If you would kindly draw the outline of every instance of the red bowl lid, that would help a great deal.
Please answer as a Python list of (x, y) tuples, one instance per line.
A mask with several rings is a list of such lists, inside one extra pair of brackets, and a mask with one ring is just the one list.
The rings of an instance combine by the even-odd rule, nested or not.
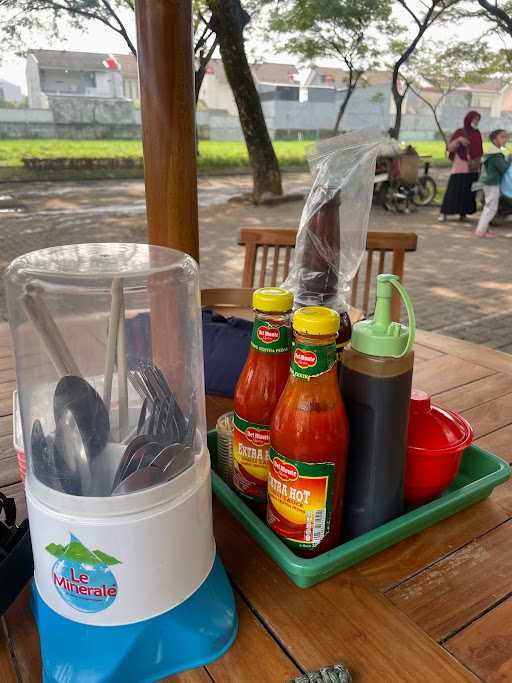
[(435, 451), (445, 455), (448, 451), (465, 449), (473, 440), (473, 431), (469, 423), (461, 416), (454, 412), (444, 409), (432, 404), (430, 396), (425, 391), (413, 390), (411, 396), (410, 411), (408, 431), (408, 448), (418, 452), (425, 451), (431, 454)]

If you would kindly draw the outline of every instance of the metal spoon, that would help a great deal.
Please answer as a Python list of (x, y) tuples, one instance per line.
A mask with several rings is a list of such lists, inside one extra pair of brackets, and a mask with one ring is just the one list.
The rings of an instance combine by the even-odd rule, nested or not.
[(163, 483), (167, 480), (164, 472), (158, 468), (150, 466), (137, 470), (125, 479), (121, 481), (111, 494), (114, 496), (123, 495), (137, 491), (159, 484)]

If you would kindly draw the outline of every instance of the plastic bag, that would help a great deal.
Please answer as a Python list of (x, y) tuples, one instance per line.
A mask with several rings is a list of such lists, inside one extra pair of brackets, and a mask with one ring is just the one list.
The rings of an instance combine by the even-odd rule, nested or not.
[(376, 158), (384, 137), (379, 130), (367, 129), (352, 132), (316, 143), (309, 149), (308, 160), (313, 179), (313, 183), (302, 212), (297, 238), (294, 264), (283, 286), (294, 293), (295, 306), (316, 305), (327, 305), (339, 311), (347, 311), (350, 284), (360, 265), (365, 250), (368, 222), (374, 183)]

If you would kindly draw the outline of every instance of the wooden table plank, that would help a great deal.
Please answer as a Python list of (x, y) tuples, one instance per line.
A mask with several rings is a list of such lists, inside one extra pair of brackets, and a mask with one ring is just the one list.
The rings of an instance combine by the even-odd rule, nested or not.
[(433, 395), (464, 385), (486, 376), (494, 374), (493, 371), (483, 366), (452, 356), (442, 356), (425, 362), (415, 368), (413, 376), (413, 386), (426, 392)]
[(435, 396), (435, 404), (459, 412), (473, 408), (481, 404), (505, 395), (512, 392), (512, 375), (494, 374), (487, 377), (447, 391)]
[(11, 655), (8, 641), (2, 625), (0, 622), (0, 681), (3, 683), (17, 683), (17, 677), (14, 664)]
[(512, 521), (509, 521), (438, 562), (419, 574), (386, 593), (387, 597), (427, 633), (439, 641), (446, 639), (508, 595), (511, 589), (512, 545)]
[(211, 677), (219, 683), (283, 683), (297, 676), (300, 672), (262, 625), (237, 594), (237, 609), (240, 622), (239, 635), (231, 649), (220, 659), (206, 667)]
[(212, 679), (204, 668), (197, 668), (163, 679), (161, 683), (212, 683)]
[(512, 424), (512, 393), (510, 393), (477, 406), (469, 410), (462, 412), (463, 416), (469, 421), (473, 428), (475, 435), (475, 439)]
[(163, 679), (161, 683), (212, 683), (212, 680), (204, 668), (197, 668)]
[(324, 583), (306, 590), (298, 589), (279, 569), (217, 501), (214, 505), (215, 532), (221, 556), (233, 580), (248, 601), (281, 644), (285, 645), (291, 657), (305, 670), (313, 670), (340, 661), (346, 663), (359, 683), (374, 683), (379, 680), (416, 683), (423, 681), (446, 683), (450, 681), (475, 681), (476, 679), (387, 601), (364, 585), (339, 575)]
[(389, 548), (357, 565), (354, 569), (378, 589), (385, 591), (401, 583), (441, 558), (446, 556), (506, 521), (511, 515), (495, 501), (487, 499)]
[(5, 492), (5, 487), (9, 487), (10, 485), (17, 484), (20, 480), (19, 469), (17, 459), (15, 455), (11, 455), (0, 459), (0, 488)]
[(9, 609), (4, 617), (21, 680), (20, 683), (41, 683), (41, 665), (39, 639), (36, 627), (30, 607), (30, 587), (28, 584)]
[(427, 346), (440, 352), (482, 365), (497, 372), (509, 374), (512, 374), (512, 355), (487, 347), (435, 333), (417, 329), (416, 336), (417, 343)]
[(428, 360), (439, 357), (443, 355), (443, 353), (437, 350), (433, 349), (428, 346), (422, 345), (415, 342), (414, 349), (414, 353), (415, 359)]
[(512, 462), (512, 425), (509, 425), (492, 432), (476, 440), (475, 443), (481, 447), (494, 453), (508, 462)]
[(506, 683), (512, 681), (512, 598), (509, 598), (490, 612), (484, 615), (445, 643), (445, 648), (467, 667), (487, 683)]

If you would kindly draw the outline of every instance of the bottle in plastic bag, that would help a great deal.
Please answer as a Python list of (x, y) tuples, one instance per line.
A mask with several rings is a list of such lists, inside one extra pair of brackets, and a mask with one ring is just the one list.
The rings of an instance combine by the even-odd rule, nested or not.
[[(404, 506), (404, 476), (407, 432), (414, 356), (412, 349), (415, 335), (415, 317), (408, 294), (395, 275), (379, 275), (377, 279), (377, 302), (373, 320), (360, 321), (354, 325), (351, 343), (345, 351), (342, 372), (343, 394), (349, 420), (351, 437), (349, 451), (344, 516), (345, 538), (354, 538), (402, 514)], [(405, 303), (408, 316), (408, 327), (391, 320), (391, 301), (394, 287), (398, 290)]]
[(350, 284), (360, 265), (365, 248), (368, 222), (374, 183), (376, 158), (383, 136), (376, 130), (364, 130), (350, 133), (316, 143), (307, 157), (314, 180), (302, 213), (297, 238), (294, 264), (286, 281), (283, 286), (294, 293), (295, 309), (306, 306), (326, 306), (340, 313), (340, 327), (337, 338), (337, 351), (340, 356), (351, 335), (348, 299)]

